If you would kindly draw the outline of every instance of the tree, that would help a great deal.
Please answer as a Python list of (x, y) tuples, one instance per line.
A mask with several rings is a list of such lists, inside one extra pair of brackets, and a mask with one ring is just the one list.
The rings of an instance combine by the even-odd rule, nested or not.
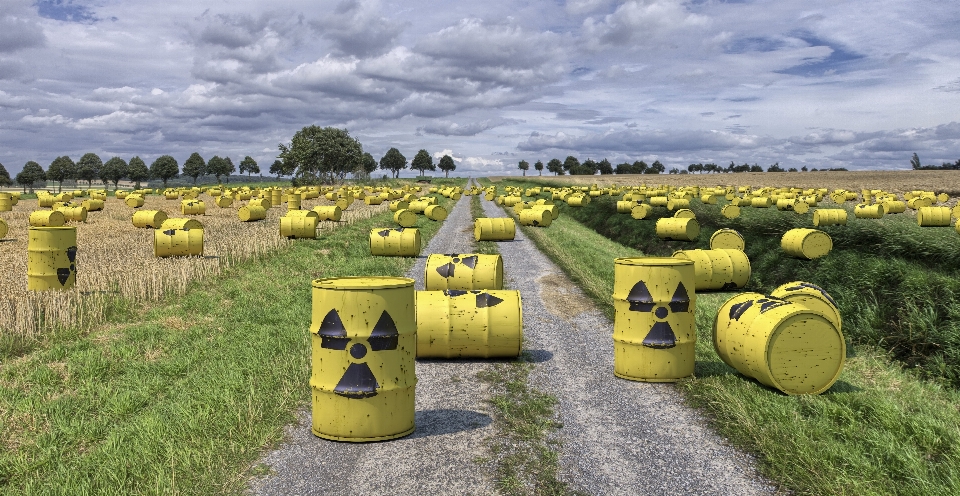
[(449, 177), (449, 172), (453, 171), (457, 168), (453, 159), (450, 155), (444, 155), (440, 160), (438, 164), (439, 168), (445, 172), (445, 177)]
[(798, 169), (796, 167), (792, 167), (788, 169), (788, 172), (798, 172)]
[(135, 183), (135, 189), (141, 189), (141, 181), (147, 180), (150, 176), (150, 172), (145, 163), (139, 156), (135, 156), (129, 162), (127, 170), (127, 177)]
[(921, 163), (917, 153), (913, 153), (912, 157), (910, 161), (911, 165), (914, 170), (919, 170), (921, 167)]
[(564, 175), (563, 163), (558, 159), (554, 158), (549, 161), (547, 165), (547, 170), (556, 174), (554, 175)]
[(679, 174), (680, 172), (680, 170), (676, 167), (674, 167), (669, 170), (669, 174)]
[(764, 172), (763, 168), (757, 164), (753, 164), (755, 165), (750, 166), (749, 171), (750, 172)]
[(371, 154), (367, 152), (364, 152), (362, 157), (361, 166), (354, 174), (358, 178), (369, 179), (372, 173), (376, 170), (378, 165), (377, 162)]
[(150, 176), (153, 178), (162, 180), (165, 188), (169, 179), (177, 177), (179, 174), (179, 165), (175, 158), (169, 155), (164, 155), (157, 158), (150, 166)]
[(702, 163), (694, 163), (696, 164), (691, 164), (687, 166), (687, 171), (691, 173), (701, 172), (702, 174), (704, 167)]
[(15, 177), (17, 183), (24, 187), (25, 193), (28, 186), (30, 187), (32, 193), (34, 184), (38, 181), (46, 181), (47, 177), (46, 173), (38, 163), (34, 161), (28, 161), (21, 172)]
[(193, 178), (193, 183), (196, 184), (199, 177), (203, 175), (207, 174), (207, 164), (203, 158), (198, 152), (193, 152), (184, 163), (182, 172), (184, 176)]
[(664, 173), (666, 169), (664, 165), (657, 159), (655, 162), (645, 169), (643, 173), (648, 174), (659, 174)]
[(563, 163), (563, 170), (569, 172), (580, 165), (579, 161), (576, 157), (572, 156), (568, 156)]
[(399, 172), (403, 169), (407, 169), (407, 163), (406, 159), (397, 148), (390, 148), (382, 158), (379, 163), (381, 169), (385, 170), (389, 170), (393, 172), (395, 178), (399, 178)]
[(283, 163), (281, 160), (275, 160), (273, 164), (270, 166), (269, 171), (270, 174), (277, 174), (277, 180), (279, 181), (284, 172)]
[(611, 163), (604, 157), (597, 165), (597, 169), (601, 175), (606, 175), (613, 174), (613, 168)]
[(76, 164), (67, 155), (55, 158), (48, 168), (47, 175), (48, 179), (59, 183), (58, 192), (62, 192), (62, 188), (63, 182), (67, 179), (72, 179), (76, 177), (77, 169)]
[(432, 171), (436, 171), (436, 167), (433, 163), (433, 160), (431, 156), (424, 148), (418, 151), (411, 164), (412, 169), (420, 171), (420, 176), (424, 175), (424, 172), (428, 170)]
[(348, 173), (352, 173), (362, 168), (363, 152), (360, 142), (355, 138), (351, 137), (346, 129), (339, 129), (332, 127), (321, 127), (313, 125), (303, 128), (295, 134), (289, 145), (279, 144), (279, 157), (283, 162), (283, 170), (293, 174), (298, 182), (306, 183), (318, 181), (326, 183), (342, 182)]
[(237, 170), (231, 159), (228, 157), (223, 157), (223, 169), (225, 178), (225, 182), (229, 183), (230, 175), (236, 172)]
[(785, 172), (783, 168), (779, 166), (779, 162), (775, 162), (777, 163), (771, 165), (767, 168), (767, 172)]
[(582, 175), (595, 175), (598, 169), (597, 163), (593, 160), (588, 158), (580, 167), (579, 173)]
[(544, 168), (544, 163), (540, 160), (539, 160), (534, 164), (534, 168), (538, 171), (538, 175), (542, 176), (542, 172)]
[(255, 173), (260, 174), (260, 169), (256, 161), (250, 156), (246, 156), (240, 163), (239, 170), (241, 174), (245, 172), (248, 174), (248, 181), (251, 173)]
[(88, 181), (88, 187), (92, 187), (92, 180), (99, 178), (100, 170), (103, 165), (101, 158), (96, 153), (88, 153), (83, 155), (77, 163), (77, 179)]
[(215, 175), (218, 184), (221, 183), (221, 177), (226, 176), (235, 171), (235, 167), (229, 158), (222, 158), (216, 155), (207, 162), (207, 173)]
[(530, 165), (529, 164), (526, 160), (521, 160), (518, 165), (518, 169), (523, 170), (522, 175), (525, 176), (526, 171), (529, 170)]
[(12, 185), (13, 183), (9, 174), (5, 167), (0, 163), (0, 187), (6, 187)]
[(807, 166), (802, 166), (801, 169), (801, 171), (805, 172), (809, 171), (808, 170)]
[(105, 182), (112, 182), (116, 191), (119, 180), (128, 175), (128, 165), (121, 157), (112, 157), (104, 164), (100, 171), (100, 178)]

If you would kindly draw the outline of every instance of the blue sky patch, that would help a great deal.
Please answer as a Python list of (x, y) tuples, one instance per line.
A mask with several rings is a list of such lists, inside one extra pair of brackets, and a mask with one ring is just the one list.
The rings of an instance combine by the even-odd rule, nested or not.
[(72, 0), (39, 0), (33, 5), (37, 7), (38, 14), (42, 17), (56, 20), (69, 22), (92, 23), (96, 22), (100, 20), (92, 11), (89, 7), (75, 2)]
[(849, 50), (841, 45), (818, 37), (808, 32), (793, 33), (793, 35), (807, 43), (812, 47), (817, 46), (828, 46), (832, 51), (829, 56), (821, 60), (812, 61), (777, 71), (777, 73), (808, 77), (820, 77), (825, 75), (848, 72), (854, 70), (852, 62), (866, 58), (861, 54)]

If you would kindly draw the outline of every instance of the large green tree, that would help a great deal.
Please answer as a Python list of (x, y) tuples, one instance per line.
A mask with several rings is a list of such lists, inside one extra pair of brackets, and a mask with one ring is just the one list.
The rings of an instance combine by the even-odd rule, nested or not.
[(377, 169), (378, 165), (377, 161), (370, 153), (364, 152), (362, 160), (362, 164), (360, 172), (362, 172), (362, 177), (369, 178), (372, 173)]
[(100, 171), (100, 177), (105, 183), (109, 182), (113, 183), (115, 191), (120, 180), (127, 176), (128, 172), (128, 164), (121, 157), (112, 157), (104, 164)]
[(556, 174), (554, 175), (564, 175), (565, 173), (562, 162), (559, 159), (555, 158), (549, 161), (547, 165), (547, 170)]
[(435, 171), (436, 167), (433, 162), (432, 156), (424, 149), (418, 151), (411, 164), (412, 169), (420, 171), (420, 175), (423, 176), (426, 170)]
[(449, 172), (453, 171), (457, 168), (453, 159), (450, 155), (444, 155), (440, 160), (438, 164), (439, 168), (445, 172), (445, 177), (449, 177)]
[(665, 172), (666, 170), (665, 166), (658, 160), (657, 160), (647, 168), (644, 171), (645, 174), (660, 174)]
[(198, 152), (194, 152), (188, 157), (183, 166), (182, 172), (184, 176), (193, 178), (193, 183), (196, 184), (199, 177), (207, 173), (207, 165), (204, 159)]
[(217, 155), (215, 155), (207, 162), (206, 169), (206, 173), (211, 174), (215, 176), (218, 183), (221, 183), (221, 176), (224, 175), (226, 168), (225, 160)]
[(77, 163), (77, 179), (87, 181), (88, 183), (88, 187), (92, 187), (93, 180), (99, 178), (100, 170), (103, 165), (101, 158), (96, 154), (91, 152), (83, 155)]
[(13, 183), (9, 173), (3, 165), (4, 164), (0, 163), (0, 187), (6, 187), (12, 185)]
[(250, 156), (246, 156), (241, 162), (239, 168), (241, 174), (245, 172), (248, 174), (248, 181), (251, 173), (255, 173), (260, 174), (260, 169), (256, 161)]
[(379, 163), (381, 169), (385, 170), (389, 170), (393, 172), (394, 178), (398, 178), (401, 170), (407, 168), (407, 162), (406, 157), (403, 156), (397, 148), (390, 148), (382, 158)]
[(605, 158), (597, 163), (597, 169), (601, 175), (606, 175), (613, 174), (613, 168), (611, 163)]
[(165, 189), (169, 179), (177, 177), (180, 174), (179, 165), (175, 158), (169, 155), (164, 155), (157, 158), (150, 166), (150, 177), (162, 180)]
[(34, 161), (28, 161), (24, 166), (21, 172), (17, 174), (15, 179), (17, 183), (23, 186), (25, 192), (27, 191), (27, 187), (29, 187), (32, 193), (36, 181), (47, 181), (47, 176), (41, 165)]
[(284, 169), (282, 160), (275, 160), (273, 164), (270, 166), (269, 171), (270, 174), (277, 174), (277, 180), (279, 181), (280, 177), (284, 174)]
[(522, 174), (524, 177), (527, 170), (528, 172), (530, 165), (526, 160), (525, 160), (521, 160), (518, 164), (518, 169), (523, 170)]
[(59, 183), (58, 192), (62, 192), (62, 186), (64, 181), (68, 179), (76, 179), (77, 167), (76, 165), (69, 156), (61, 156), (53, 160), (47, 171), (47, 177), (48, 179)]
[(534, 164), (534, 168), (538, 171), (538, 175), (542, 176), (542, 172), (544, 168), (544, 163), (540, 160), (539, 160)]
[(146, 164), (139, 156), (135, 156), (129, 162), (127, 170), (127, 178), (135, 183), (135, 189), (141, 189), (141, 182), (150, 178), (150, 172)]
[(223, 157), (223, 171), (225, 178), (225, 182), (229, 183), (230, 175), (237, 171), (236, 167), (232, 161), (229, 157)]
[(296, 180), (301, 183), (309, 183), (319, 181), (323, 183), (343, 182), (346, 175), (362, 169), (363, 165), (363, 150), (359, 140), (350, 136), (348, 130), (331, 127), (322, 128), (316, 125), (304, 127), (295, 134), (289, 145), (279, 144), (280, 153), (279, 157), (283, 162), (284, 171), (293, 171)]
[(572, 156), (568, 156), (563, 163), (563, 170), (570, 173), (574, 170), (580, 166), (580, 162), (576, 157)]

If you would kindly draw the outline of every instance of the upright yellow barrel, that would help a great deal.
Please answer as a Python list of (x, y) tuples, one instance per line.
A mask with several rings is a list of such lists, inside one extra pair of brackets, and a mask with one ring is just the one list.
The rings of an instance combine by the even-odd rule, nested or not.
[(685, 241), (691, 241), (696, 240), (699, 235), (700, 230), (698, 221), (693, 218), (677, 218), (671, 217), (658, 219), (656, 225), (656, 233), (659, 238), (663, 239)]
[(11, 211), (14, 204), (14, 201), (12, 195), (8, 193), (4, 193), (0, 192), (0, 212), (7, 211)]
[(818, 394), (828, 389), (838, 378), (845, 362), (845, 344), (841, 331), (819, 312), (795, 302), (755, 293), (743, 293), (731, 298), (720, 307), (714, 327), (714, 346), (723, 361), (743, 374), (791, 395), (804, 394)]
[(419, 255), (421, 248), (421, 237), (418, 229), (414, 228), (404, 228), (389, 229), (379, 228), (371, 230), (369, 237), (371, 255), (376, 256), (399, 256), (410, 257)]
[(781, 240), (781, 246), (785, 253), (793, 257), (810, 260), (827, 255), (832, 249), (832, 238), (825, 232), (813, 229), (797, 228), (786, 231)]
[(402, 227), (408, 228), (416, 225), (418, 217), (417, 214), (410, 210), (406, 209), (400, 209), (395, 212), (393, 216), (394, 222), (395, 222)]
[(292, 193), (287, 196), (287, 202), (288, 210), (301, 210), (302, 195), (296, 193)]
[(347, 277), (313, 281), (311, 338), (312, 342), (312, 372), (310, 382), (312, 393), (312, 432), (318, 437), (340, 441), (359, 442), (388, 440), (408, 435), (414, 431), (415, 405), (417, 328), (413, 279), (390, 277)]
[(455, 290), (503, 290), (503, 266), (502, 257), (498, 254), (430, 254), (427, 260), (424, 275), (425, 290), (430, 291)]
[(183, 218), (171, 218), (165, 220), (158, 229), (154, 230), (154, 238), (155, 256), (160, 258), (164, 257), (187, 256), (203, 256), (204, 233), (202, 224), (196, 220)]
[(517, 357), (522, 350), (522, 305), (519, 291), (507, 290), (448, 290), (444, 291), (417, 291), (416, 296), (417, 338), (417, 356), (437, 358), (478, 358)]
[(251, 222), (265, 219), (266, 215), (266, 209), (262, 206), (249, 204), (238, 208), (238, 214), (239, 220), (243, 222)]
[(949, 227), (950, 225), (952, 213), (950, 207), (937, 207), (931, 206), (929, 207), (922, 207), (917, 210), (917, 222), (920, 227)]
[(477, 218), (475, 222), (474, 236), (476, 241), (495, 241), (512, 240), (515, 238), (516, 228), (515, 221), (511, 218)]
[(64, 225), (66, 221), (64, 214), (60, 211), (46, 210), (32, 212), (29, 218), (29, 225), (35, 227), (59, 227)]
[(673, 382), (694, 373), (696, 333), (694, 315), (696, 298), (694, 262), (673, 258), (641, 257), (637, 258), (619, 258), (615, 260), (615, 283), (613, 296), (615, 312), (614, 337), (614, 372), (617, 377), (633, 380), (651, 382)]
[(69, 289), (76, 283), (77, 232), (75, 227), (31, 227), (28, 231), (28, 261), (27, 274), (28, 290), (37, 291)]
[(271, 206), (279, 206), (283, 201), (283, 195), (281, 189), (274, 189), (270, 191), (270, 200)]
[(8, 231), (8, 226), (6, 222), (1, 218), (0, 219), (0, 239), (4, 239)]
[(742, 250), (730, 249), (717, 249), (705, 250), (698, 249), (694, 250), (681, 250), (674, 253), (672, 257), (693, 261), (695, 265), (695, 288), (697, 292), (713, 290), (730, 290), (744, 287), (750, 279), (751, 273), (750, 260)]
[(141, 210), (134, 213), (132, 217), (132, 222), (135, 227), (140, 228), (151, 228), (156, 229), (160, 228), (164, 221), (168, 220), (168, 216), (164, 211), (150, 210)]
[(745, 248), (745, 242), (742, 236), (736, 230), (725, 228), (715, 231), (714, 233), (710, 238), (709, 245), (711, 249), (733, 249), (743, 251)]

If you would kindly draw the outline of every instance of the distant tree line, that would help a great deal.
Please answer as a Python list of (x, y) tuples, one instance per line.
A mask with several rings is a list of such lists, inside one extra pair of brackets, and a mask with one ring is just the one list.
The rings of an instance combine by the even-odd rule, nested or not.
[[(666, 166), (656, 159), (651, 165), (642, 160), (634, 161), (633, 163), (625, 162), (612, 166), (608, 159), (603, 159), (598, 162), (588, 158), (581, 164), (576, 156), (568, 156), (563, 162), (556, 158), (548, 161), (546, 165), (541, 161), (537, 161), (533, 167), (541, 174), (544, 167), (549, 172), (559, 175), (631, 174), (660, 174), (664, 173), (675, 174), (710, 173), (770, 172), (807, 172), (808, 168), (804, 166), (799, 169), (793, 167), (785, 169), (777, 163), (770, 165), (765, 169), (756, 163), (752, 165), (745, 163), (738, 165), (732, 161), (725, 167), (712, 163), (699, 163), (689, 164), (685, 170), (673, 166), (668, 172)], [(529, 169), (529, 162), (521, 160), (517, 166), (522, 171), (524, 176)], [(829, 168), (820, 169), (814, 168), (810, 171), (846, 171), (846, 168)]]
[(913, 153), (910, 163), (913, 170), (960, 170), (960, 158), (955, 163), (943, 162), (940, 166), (932, 165), (922, 165), (918, 156), (917, 153)]

